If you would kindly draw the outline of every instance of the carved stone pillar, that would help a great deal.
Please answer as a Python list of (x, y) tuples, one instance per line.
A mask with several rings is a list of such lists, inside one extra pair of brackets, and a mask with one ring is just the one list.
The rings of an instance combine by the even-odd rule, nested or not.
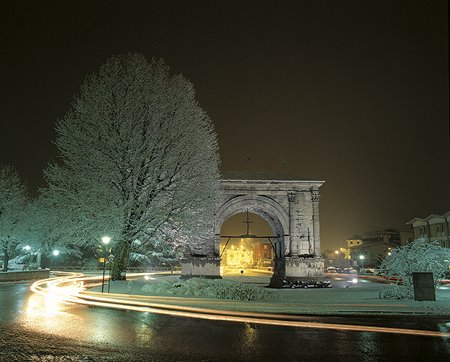
[(287, 255), (291, 256), (294, 255), (298, 255), (298, 249), (299, 248), (294, 245), (293, 246), (294, 240), (293, 236), (294, 230), (294, 214), (296, 195), (294, 192), (289, 192), (288, 194), (289, 208), (289, 237), (287, 241), (287, 245), (286, 252), (287, 250)]
[(312, 252), (316, 255), (320, 255), (320, 233), (319, 210), (319, 199), (320, 197), (318, 189), (314, 189), (312, 188), (310, 189), (311, 193), (311, 197), (313, 212), (312, 216), (313, 230), (313, 237), (312, 235), (313, 245), (312, 244), (313, 249)]

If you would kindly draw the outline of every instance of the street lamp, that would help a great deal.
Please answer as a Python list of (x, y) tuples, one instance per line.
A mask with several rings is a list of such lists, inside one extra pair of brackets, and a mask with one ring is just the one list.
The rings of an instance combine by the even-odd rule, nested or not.
[(361, 260), (361, 268), (363, 268), (364, 264), (365, 256), (363, 255), (359, 255), (359, 259)]
[[(341, 268), (343, 263), (341, 257), (340, 252), (339, 250), (335, 250), (334, 252), (335, 256), (335, 265), (337, 269)], [(337, 272), (340, 272), (340, 270), (337, 270)]]
[[(106, 250), (104, 250), (103, 257), (103, 269), (102, 286), (102, 294), (104, 291), (104, 283), (105, 277), (106, 259)], [(111, 240), (111, 238), (107, 236), (105, 236), (101, 238), (102, 243), (106, 246)]]

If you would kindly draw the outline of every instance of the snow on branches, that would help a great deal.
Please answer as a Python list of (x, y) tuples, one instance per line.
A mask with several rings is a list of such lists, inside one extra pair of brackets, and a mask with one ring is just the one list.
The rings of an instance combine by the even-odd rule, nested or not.
[(134, 54), (111, 57), (97, 72), (86, 79), (70, 110), (57, 124), (57, 146), (61, 162), (49, 166), (45, 173), (48, 184), (45, 196), (63, 206), (64, 220), (71, 238), (79, 240), (98, 240), (103, 233), (112, 236), (115, 242), (116, 268), (113, 273), (113, 278), (118, 278), (127, 265), (132, 242), (138, 240), (143, 244), (149, 245), (156, 240), (160, 231), (171, 227), (176, 223), (180, 234), (189, 237), (207, 229), (198, 226), (211, 222), (218, 190), (219, 172), (218, 168), (219, 160), (217, 140), (212, 122), (196, 100), (193, 85), (181, 75), (170, 75), (168, 68), (162, 60), (147, 61), (142, 55)]
[(435, 287), (444, 276), (444, 272), (448, 269), (450, 258), (450, 249), (442, 247), (437, 243), (428, 241), (423, 237), (412, 242), (394, 249), (391, 255), (384, 260), (381, 265), (381, 270), (385, 272), (387, 276), (392, 276), (398, 278), (398, 284), (387, 286), (380, 291), (380, 298), (407, 299), (413, 299), (413, 281), (412, 276), (413, 272), (432, 272), (433, 274)]

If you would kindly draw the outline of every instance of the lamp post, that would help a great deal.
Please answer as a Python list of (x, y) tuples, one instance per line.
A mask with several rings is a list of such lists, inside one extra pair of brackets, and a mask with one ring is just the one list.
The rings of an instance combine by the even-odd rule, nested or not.
[[(106, 250), (104, 250), (103, 257), (103, 269), (102, 286), (102, 294), (104, 291), (104, 283), (105, 277), (106, 259)], [(107, 236), (105, 236), (101, 238), (102, 243), (105, 245), (105, 249), (106, 247), (106, 246), (111, 240), (111, 238)]]
[(336, 268), (340, 267), (339, 251), (337, 250), (334, 251), (335, 255), (335, 266)]
[(361, 262), (361, 268), (363, 268), (364, 264), (365, 256), (363, 255), (359, 255), (359, 258)]
[(110, 293), (111, 276), (112, 270), (112, 265), (114, 261), (114, 255), (111, 254), (108, 258), (110, 265), (109, 271), (108, 288), (108, 293)]
[(59, 250), (53, 250), (52, 253), (53, 257), (52, 258), (52, 268), (54, 272), (54, 270), (55, 258), (60, 254)]

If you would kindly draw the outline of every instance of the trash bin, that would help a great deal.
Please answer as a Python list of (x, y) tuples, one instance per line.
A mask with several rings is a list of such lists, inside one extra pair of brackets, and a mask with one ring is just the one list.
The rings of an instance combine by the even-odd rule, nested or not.
[(435, 296), (435, 292), (434, 281), (432, 272), (412, 272), (413, 279), (414, 295), (414, 299), (417, 301), (434, 301), (436, 300)]

